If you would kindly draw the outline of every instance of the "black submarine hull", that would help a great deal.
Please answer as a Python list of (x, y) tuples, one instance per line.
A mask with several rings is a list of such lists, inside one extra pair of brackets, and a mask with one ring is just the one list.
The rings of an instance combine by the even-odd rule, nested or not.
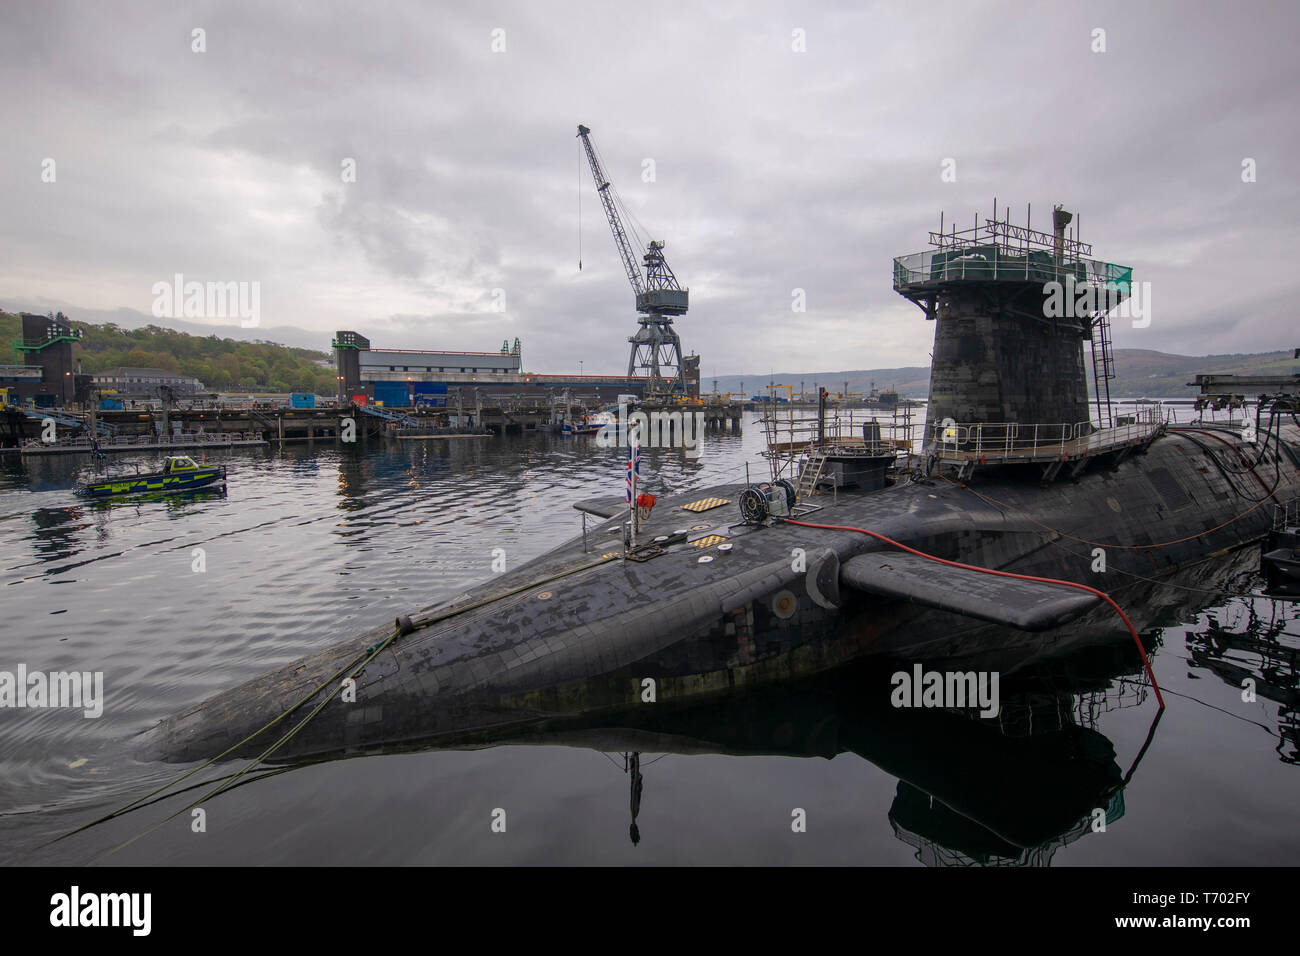
[[(997, 660), (1010, 669), (1125, 630), (1111, 609), (1094, 598), (1056, 586), (1003, 581), (986, 587), (952, 572), (926, 577), (890, 545), (853, 531), (818, 530), (782, 522), (760, 527), (739, 525), (736, 484), (661, 499), (642, 529), (641, 541), (669, 535), (670, 542), (633, 561), (621, 557), (622, 501), (583, 503), (581, 509), (610, 517), (585, 535), (412, 618), (436, 620), (390, 641), (357, 672), (348, 666), (394, 633), (382, 626), (216, 696), (155, 726), (136, 741), (141, 758), (175, 761), (256, 756), (311, 709), (321, 708), (273, 757), (277, 760), (362, 752), (398, 742), (519, 726), (548, 719), (695, 699), (807, 676), (871, 656), (935, 665)], [(1299, 431), (1288, 424), (1276, 449), (1248, 468), (1242, 442), (1228, 431), (1169, 432), (1136, 454), (1099, 455), (1071, 480), (1027, 479), (1024, 468), (985, 469), (966, 482), (937, 479), (902, 481), (876, 492), (809, 499), (820, 508), (803, 521), (871, 529), (919, 551), (976, 566), (1085, 583), (1122, 599), (1170, 573), (1260, 540), (1272, 524), (1272, 502), (1300, 494)], [(697, 514), (681, 507), (710, 496), (729, 503)], [(355, 688), (345, 688), (338, 674), (356, 673)], [(274, 730), (245, 739), (292, 711)]]

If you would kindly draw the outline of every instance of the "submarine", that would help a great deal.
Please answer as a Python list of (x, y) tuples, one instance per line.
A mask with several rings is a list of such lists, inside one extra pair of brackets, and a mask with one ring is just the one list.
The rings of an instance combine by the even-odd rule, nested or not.
[[(816, 419), (766, 417), (768, 480), (735, 482), (652, 498), (634, 493), (633, 451), (624, 495), (578, 502), (584, 534), (519, 567), (199, 703), (143, 732), (134, 742), (140, 759), (182, 762), (253, 757), (277, 762), (373, 752), (408, 743), (505, 732), (558, 719), (685, 704), (794, 681), (870, 658), (911, 666), (1024, 669), (1069, 652), (1100, 635), (1124, 634), (1123, 604), (1168, 575), (1243, 552), (1269, 534), (1280, 506), (1300, 496), (1299, 386), (1260, 397), (1254, 422), (1171, 424), (1156, 405), (1122, 416), (1111, 401), (1110, 310), (1133, 291), (1132, 269), (1101, 261), (1068, 229), (1072, 214), (1056, 206), (1050, 234), (1001, 219), (994, 216), (968, 230), (930, 232), (929, 249), (893, 260), (893, 288), (934, 323), (933, 374), (920, 443), (889, 437), (879, 423), (820, 405)], [(1060, 310), (1062, 289), (1079, 297)]]

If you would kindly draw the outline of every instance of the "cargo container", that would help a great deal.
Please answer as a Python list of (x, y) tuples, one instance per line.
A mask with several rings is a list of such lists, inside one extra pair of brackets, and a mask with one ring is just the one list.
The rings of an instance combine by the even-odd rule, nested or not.
[(448, 404), (447, 393), (447, 384), (442, 382), (412, 382), (413, 404), (418, 407), (444, 407)]
[(373, 396), (375, 403), (380, 404), (385, 407), (408, 407), (411, 403), (408, 384), (404, 382), (374, 382), (373, 387)]

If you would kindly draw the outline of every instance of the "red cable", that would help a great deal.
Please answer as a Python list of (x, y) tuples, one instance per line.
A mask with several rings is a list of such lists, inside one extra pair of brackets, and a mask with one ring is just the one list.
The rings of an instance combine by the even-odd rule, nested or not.
[(1109, 595), (1090, 586), (1066, 580), (1035, 576), (985, 568), (944, 559), (915, 549), (876, 532), (857, 527), (809, 523), (785, 518), (786, 523), (811, 528), (830, 530), (850, 531), (865, 534), (904, 551), (947, 566), (998, 576), (1028, 581), (1066, 586), (1091, 593), (1105, 600), (1117, 613), (1129, 630), (1137, 647), (1161, 710), (1165, 709), (1164, 701), (1144, 648), (1134, 627), (1127, 615)]

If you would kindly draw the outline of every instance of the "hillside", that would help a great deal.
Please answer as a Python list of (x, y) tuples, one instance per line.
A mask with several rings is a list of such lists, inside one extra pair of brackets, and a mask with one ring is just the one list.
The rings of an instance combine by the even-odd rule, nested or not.
[[(1115, 354), (1116, 377), (1111, 384), (1111, 397), (1193, 397), (1197, 391), (1186, 384), (1202, 373), (1266, 375), (1291, 374), (1300, 370), (1300, 361), (1294, 359), (1292, 350), (1253, 354), (1187, 356), (1142, 349), (1116, 349)], [(746, 394), (759, 394), (770, 380), (799, 389), (801, 381), (810, 393), (817, 383), (834, 393), (843, 391), (846, 379), (851, 392), (867, 393), (873, 381), (878, 389), (896, 388), (904, 397), (923, 399), (929, 394), (929, 367), (904, 367), (864, 370), (848, 370), (829, 372), (789, 372), (740, 376), (720, 376), (716, 378), (719, 390), (740, 392), (742, 380)], [(708, 378), (701, 383), (706, 392), (712, 389), (714, 379)]]
[(1300, 362), (1294, 359), (1292, 350), (1253, 354), (1210, 355), (1201, 357), (1177, 355), (1150, 350), (1118, 349), (1115, 353), (1116, 378), (1111, 384), (1111, 394), (1115, 397), (1189, 397), (1196, 394), (1196, 390), (1186, 385), (1198, 374), (1213, 374), (1274, 375), (1291, 374), (1300, 369)]
[[(201, 336), (155, 326), (126, 330), (112, 323), (97, 325), (72, 320), (71, 325), (82, 332), (82, 340), (74, 346), (74, 359), (81, 359), (83, 371), (90, 374), (118, 366), (155, 367), (193, 376), (212, 389), (234, 388), (261, 389), (280, 392), (309, 391), (332, 396), (336, 389), (336, 372), (313, 363), (330, 360), (328, 354), (307, 349), (287, 347), (272, 343), (239, 341), (214, 335)], [(11, 343), (21, 335), (20, 317), (0, 310), (0, 341)]]
[(929, 388), (929, 366), (908, 367), (826, 372), (807, 372), (721, 376), (704, 378), (701, 383), (702, 391), (712, 391), (715, 379), (720, 392), (743, 392), (747, 395), (761, 394), (769, 381), (793, 387), (797, 392), (801, 385), (811, 395), (818, 384), (833, 393), (842, 392), (847, 381), (850, 392), (868, 393), (873, 382), (878, 390), (896, 389), (903, 397), (925, 398)]

